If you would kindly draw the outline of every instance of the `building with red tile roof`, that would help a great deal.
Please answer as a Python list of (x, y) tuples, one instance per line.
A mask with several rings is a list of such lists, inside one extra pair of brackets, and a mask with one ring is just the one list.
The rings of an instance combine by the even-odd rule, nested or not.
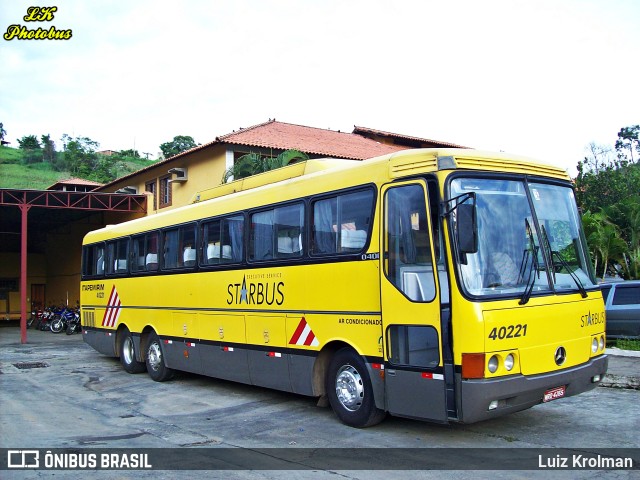
[(224, 173), (239, 157), (248, 153), (255, 153), (267, 156), (276, 156), (286, 150), (294, 149), (304, 152), (311, 158), (327, 157), (359, 161), (411, 148), (449, 147), (460, 147), (453, 143), (418, 138), (362, 127), (354, 127), (354, 131), (350, 133), (287, 123), (270, 119), (266, 122), (237, 130), (217, 137), (213, 141), (198, 146), (167, 159), (159, 161), (98, 188), (99, 191), (108, 192), (139, 193), (148, 192), (151, 197), (148, 214), (161, 210), (188, 204), (196, 193), (220, 184)]

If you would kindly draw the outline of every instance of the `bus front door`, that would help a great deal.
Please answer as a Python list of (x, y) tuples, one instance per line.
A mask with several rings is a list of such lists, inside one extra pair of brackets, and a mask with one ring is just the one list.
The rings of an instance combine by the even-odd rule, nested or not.
[(382, 189), (384, 226), (381, 230), (381, 294), (385, 352), (385, 382), (387, 410), (392, 414), (441, 422), (447, 422), (446, 393), (441, 348), (440, 300), (437, 271), (434, 267), (433, 241), (426, 183), (419, 181), (388, 184)]

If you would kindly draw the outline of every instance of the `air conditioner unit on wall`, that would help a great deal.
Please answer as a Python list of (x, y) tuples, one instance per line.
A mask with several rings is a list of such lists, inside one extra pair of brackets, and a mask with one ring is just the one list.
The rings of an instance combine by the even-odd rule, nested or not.
[(134, 186), (127, 186), (117, 190), (115, 193), (124, 194), (137, 194), (137, 188)]
[(169, 182), (176, 183), (182, 183), (187, 181), (187, 169), (185, 168), (173, 168), (168, 170), (168, 174), (169, 173), (175, 176), (170, 179)]

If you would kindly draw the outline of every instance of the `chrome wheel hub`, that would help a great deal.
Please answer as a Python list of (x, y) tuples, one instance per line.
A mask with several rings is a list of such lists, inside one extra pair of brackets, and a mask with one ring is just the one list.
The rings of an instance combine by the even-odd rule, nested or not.
[(127, 337), (124, 341), (123, 346), (123, 352), (122, 352), (126, 364), (132, 364), (134, 360), (134, 350), (133, 341), (131, 337)]
[(364, 398), (364, 387), (362, 377), (356, 369), (350, 365), (344, 365), (338, 372), (335, 385), (337, 398), (343, 407), (350, 411), (357, 411), (360, 407)]
[(149, 346), (148, 352), (148, 359), (149, 365), (155, 372), (159, 369), (162, 363), (162, 356), (159, 344), (154, 343)]

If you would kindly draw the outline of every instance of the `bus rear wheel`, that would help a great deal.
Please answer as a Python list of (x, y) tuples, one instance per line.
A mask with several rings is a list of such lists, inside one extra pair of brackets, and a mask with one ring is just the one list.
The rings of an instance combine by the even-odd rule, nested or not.
[(342, 422), (352, 427), (361, 428), (372, 426), (382, 421), (385, 416), (385, 412), (376, 408), (370, 378), (366, 367), (361, 357), (348, 347), (337, 351), (329, 365), (326, 381), (326, 390), (328, 398), (333, 410)]
[(152, 332), (149, 336), (146, 349), (145, 360), (148, 374), (154, 381), (161, 382), (171, 379), (174, 374), (174, 370), (165, 366), (161, 343), (156, 333)]
[(138, 362), (133, 338), (129, 330), (125, 327), (120, 334), (119, 353), (121, 363), (125, 371), (129, 373), (139, 373), (144, 371), (146, 367), (145, 362)]

